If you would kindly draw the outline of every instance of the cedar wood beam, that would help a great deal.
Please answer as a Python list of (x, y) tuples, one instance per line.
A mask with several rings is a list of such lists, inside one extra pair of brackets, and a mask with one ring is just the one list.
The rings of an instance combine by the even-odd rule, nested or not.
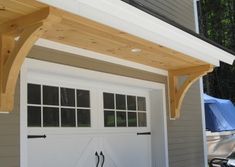
[[(169, 103), (170, 107), (170, 119), (174, 120), (179, 118), (180, 116), (180, 112), (182, 104), (182, 102), (186, 93), (192, 84), (201, 77), (212, 71), (213, 71), (213, 66), (208, 64), (209, 65), (203, 65), (194, 67), (184, 68), (185, 69), (170, 70), (168, 74), (169, 97), (170, 101)], [(181, 85), (179, 85), (179, 81), (180, 77), (187, 77)]]
[[(80, 19), (74, 15), (48, 6), (32, 13), (13, 20), (11, 20), (0, 25), (0, 112), (2, 111), (9, 112), (13, 110), (14, 99), (15, 91), (16, 84), (20, 69), (23, 62), (28, 53), (36, 41), (40, 37), (55, 24), (60, 23), (62, 19), (74, 20), (73, 21), (74, 24), (81, 22), (92, 27), (93, 23), (84, 18)], [(173, 119), (179, 118), (181, 105), (186, 92), (193, 83), (200, 77), (211, 71), (214, 68), (210, 65), (202, 65), (200, 66), (192, 67), (181, 69), (169, 70), (168, 82), (169, 86), (170, 112), (170, 117)], [(178, 81), (181, 76), (186, 76), (186, 79), (182, 85), (178, 86)], [(99, 26), (95, 28), (99, 29)]]
[(21, 66), (25, 58), (32, 47), (36, 41), (54, 22), (58, 22), (60, 19), (55, 17), (54, 15), (50, 15), (50, 7), (45, 8), (28, 15), (12, 20), (0, 25), (0, 112), (10, 112), (13, 110), (15, 90), (17, 80)]

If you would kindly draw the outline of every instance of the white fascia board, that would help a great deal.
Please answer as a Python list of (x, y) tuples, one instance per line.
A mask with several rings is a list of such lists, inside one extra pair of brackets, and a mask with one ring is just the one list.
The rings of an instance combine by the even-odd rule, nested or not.
[(123, 2), (119, 0), (96, 0), (98, 1), (90, 0), (69, 0), (65, 1), (57, 0), (38, 0), (40, 1), (73, 13), (90, 19), (112, 27), (131, 34), (137, 36), (155, 43), (175, 50), (186, 54), (192, 57), (196, 58), (214, 65), (219, 67), (219, 61), (223, 61), (227, 63), (232, 64), (234, 59), (232, 54), (226, 52), (210, 44), (167, 23), (142, 11)]
[(59, 43), (40, 38), (40, 39), (36, 41), (35, 45), (56, 50), (73, 54), (81, 56), (99, 60), (107, 62), (124, 66), (137, 69), (144, 71), (150, 72), (152, 73), (159, 74), (164, 76), (168, 76), (168, 71), (157, 68), (152, 67), (138, 63), (133, 62), (131, 61), (125, 60), (111, 56), (95, 52), (88, 50)]

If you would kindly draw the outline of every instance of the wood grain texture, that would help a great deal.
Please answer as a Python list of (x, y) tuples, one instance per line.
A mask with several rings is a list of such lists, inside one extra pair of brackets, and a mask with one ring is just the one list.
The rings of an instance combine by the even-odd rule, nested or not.
[[(0, 0), (2, 8), (3, 18), (0, 17), (0, 33), (10, 35), (14, 40), (16, 36), (20, 36), (14, 48), (6, 48), (7, 52), (10, 52), (6, 62), (1, 65), (2, 73), (0, 73), (1, 84), (0, 109), (8, 111), (12, 110), (13, 103), (14, 89), (20, 68), (26, 56), (36, 40), (40, 37), (57, 42), (85, 49), (111, 56), (166, 70), (168, 70), (170, 74), (169, 81), (170, 101), (172, 113), (174, 118), (179, 118), (179, 109), (182, 102), (182, 98), (190, 85), (200, 76), (206, 72), (203, 68), (199, 73), (191, 75), (191, 74), (197, 72), (193, 70), (207, 65), (206, 63), (174, 50), (143, 39), (127, 33), (74, 14), (49, 6), (40, 3), (33, 0), (14, 0), (6, 1)], [(182, 69), (191, 72), (188, 78), (179, 90), (176, 85), (178, 75), (176, 75), (176, 70), (181, 75), (185, 75), (182, 71)], [(2, 50), (1, 57), (4, 57), (5, 49), (4, 51), (5, 46), (1, 46)], [(135, 53), (130, 50), (137, 48), (141, 51)]]
[[(21, 16), (12, 20), (9, 20), (0, 26), (0, 70), (1, 68), (0, 75), (0, 111), (7, 111), (9, 112), (13, 110), (14, 99), (16, 82), (18, 78), (19, 72), (22, 64), (25, 58), (37, 39), (43, 34), (46, 28), (51, 25), (51, 21), (49, 24), (47, 19), (49, 15), (49, 8), (44, 8), (27, 15)], [(15, 9), (10, 0), (9, 3), (4, 3), (4, 5), (8, 5), (9, 8)]]
[[(33, 18), (29, 15), (35, 15), (35, 18), (39, 18), (37, 13), (43, 14), (43, 12), (36, 12), (48, 7), (49, 15), (54, 16), (53, 19), (61, 19), (61, 21), (54, 25), (52, 28), (48, 29), (46, 33), (42, 35), (42, 38), (65, 44), (90, 50), (108, 55), (143, 64), (150, 66), (168, 70), (191, 67), (206, 64), (203, 62), (190, 56), (151, 42), (132, 35), (127, 33), (96, 22), (80, 16), (48, 6), (32, 0), (22, 1), (24, 0), (14, 0), (6, 1), (0, 0), (0, 3), (4, 10), (0, 10), (2, 18), (0, 16), (0, 23), (5, 22), (5, 27), (2, 25), (0, 29), (8, 29), (17, 26), (27, 25), (24, 20), (28, 20), (28, 17)], [(133, 48), (137, 48), (141, 49), (141, 52), (137, 53), (130, 52)], [(25, 19), (21, 19), (24, 15)]]
[[(72, 15), (69, 13), (64, 11), (62, 12), (57, 9), (52, 8), (53, 14), (63, 18), (59, 24), (55, 24), (53, 28), (48, 30), (42, 37), (43, 38), (57, 42), (78, 47), (112, 56), (135, 62), (167, 70), (182, 68), (201, 65), (206, 64), (206, 63), (179, 52), (151, 42), (132, 35), (115, 29), (87, 19), (80, 16)], [(137, 53), (130, 52), (133, 48), (137, 48), (141, 49), (141, 52)]]
[[(209, 65), (204, 65), (196, 67), (187, 68), (175, 70), (170, 70), (169, 73), (168, 78), (169, 84), (168, 82), (169, 87), (170, 101), (170, 118), (173, 119), (178, 119), (180, 116), (180, 112), (183, 100), (186, 93), (192, 84), (196, 81), (201, 77), (205, 75), (209, 72), (213, 71), (214, 66), (207, 64)], [(182, 84), (179, 84), (179, 78), (183, 76), (186, 77), (186, 78)]]
[(10, 20), (12, 20), (28, 14), (35, 12), (35, 11), (43, 8), (47, 6), (43, 4), (33, 0), (0, 0), (0, 24), (1, 24)]

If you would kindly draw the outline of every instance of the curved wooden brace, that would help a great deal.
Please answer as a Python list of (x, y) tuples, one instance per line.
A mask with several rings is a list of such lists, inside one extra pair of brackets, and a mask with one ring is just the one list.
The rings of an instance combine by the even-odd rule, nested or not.
[[(15, 88), (20, 68), (26, 56), (34, 44), (37, 39), (39, 38), (39, 34), (42, 34), (42, 30), (41, 28), (43, 25), (43, 23), (39, 23), (32, 26), (25, 28), (25, 29), (16, 43), (14, 48), (12, 52), (8, 58), (7, 59), (3, 66), (2, 83), (1, 81), (2, 87), (2, 92), (0, 102), (0, 110), (9, 111), (13, 109), (14, 96)], [(11, 42), (14, 43), (14, 37)]]
[[(192, 84), (198, 79), (202, 76), (205, 75), (213, 70), (213, 66), (209, 65), (204, 65), (202, 66), (194, 67), (176, 70), (173, 70), (169, 71), (168, 81), (169, 86), (170, 112), (170, 119), (176, 119), (180, 117), (180, 111), (183, 100), (186, 93)], [(186, 78), (183, 83), (184, 84), (178, 85), (179, 77), (186, 77)]]
[[(14, 96), (16, 84), (20, 69), (23, 62), (28, 53), (36, 41), (53, 23), (50, 19), (50, 8), (46, 8), (26, 16), (8, 22), (3, 25), (0, 25), (0, 85), (0, 112), (9, 112), (13, 110), (14, 100)], [(58, 21), (56, 18), (54, 21)]]

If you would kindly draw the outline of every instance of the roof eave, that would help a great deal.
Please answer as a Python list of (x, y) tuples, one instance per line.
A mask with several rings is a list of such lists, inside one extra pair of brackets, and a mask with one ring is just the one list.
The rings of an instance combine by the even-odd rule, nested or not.
[(232, 54), (221, 49), (211, 44), (188, 33), (174, 26), (138, 9), (127, 4), (121, 1), (103, 0), (96, 1), (90, 0), (64, 1), (56, 0), (52, 1), (48, 0), (39, 0), (39, 1), (73, 13), (90, 19), (112, 27), (128, 33), (161, 45), (170, 48), (211, 64), (218, 66), (220, 61), (230, 64), (232, 64), (235, 58)]

